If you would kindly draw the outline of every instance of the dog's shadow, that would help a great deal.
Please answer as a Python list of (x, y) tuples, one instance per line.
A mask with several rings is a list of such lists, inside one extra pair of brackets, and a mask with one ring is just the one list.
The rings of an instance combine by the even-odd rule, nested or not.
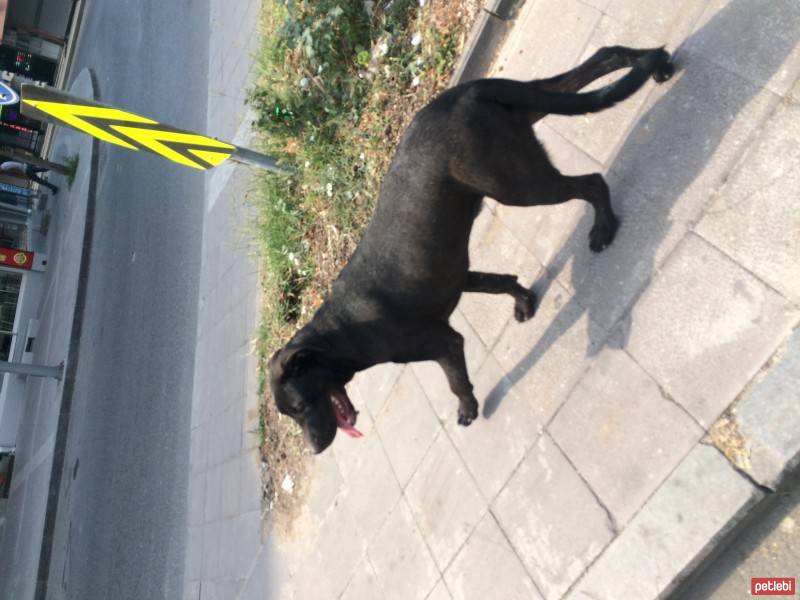
[[(674, 57), (678, 71), (663, 95), (638, 119), (607, 171), (613, 205), (622, 222), (615, 243), (600, 256), (589, 252), (586, 235), (593, 221), (593, 211), (587, 210), (577, 227), (546, 267), (546, 274), (533, 288), (541, 299), (572, 260), (569, 278), (575, 292), (529, 351), (489, 393), (484, 402), (483, 416), (490, 418), (510, 388), (527, 374), (562, 335), (584, 316), (588, 315), (588, 355), (594, 355), (604, 347), (626, 348), (631, 326), (630, 313), (669, 248), (674, 247), (700, 215), (722, 181), (720, 173), (730, 171), (745, 144), (735, 153), (726, 148), (709, 173), (704, 170), (744, 108), (762, 116), (777, 103), (777, 97), (757, 96), (797, 44), (800, 34), (800, 5), (794, 0), (755, 1), (732, 0), (680, 46)], [(740, 65), (751, 71), (748, 79), (733, 71)], [(745, 139), (757, 133), (755, 126), (745, 126)], [(763, 23), (765, 31), (753, 33)]]

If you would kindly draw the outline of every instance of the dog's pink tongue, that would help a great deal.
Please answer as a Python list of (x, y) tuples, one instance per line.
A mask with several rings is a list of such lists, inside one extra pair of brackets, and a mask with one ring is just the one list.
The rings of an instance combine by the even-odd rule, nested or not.
[(364, 437), (362, 433), (352, 425), (347, 424), (345, 425), (340, 425), (340, 428), (349, 436), (353, 438), (359, 438)]

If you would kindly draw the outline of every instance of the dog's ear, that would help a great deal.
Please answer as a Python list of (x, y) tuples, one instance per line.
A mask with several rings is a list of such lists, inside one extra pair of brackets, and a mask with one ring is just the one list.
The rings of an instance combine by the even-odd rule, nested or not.
[(316, 357), (316, 353), (313, 348), (300, 346), (294, 347), (285, 347), (277, 351), (270, 360), (269, 367), (270, 377), (277, 382), (282, 382), (291, 377), (296, 375), (303, 369), (315, 363)]

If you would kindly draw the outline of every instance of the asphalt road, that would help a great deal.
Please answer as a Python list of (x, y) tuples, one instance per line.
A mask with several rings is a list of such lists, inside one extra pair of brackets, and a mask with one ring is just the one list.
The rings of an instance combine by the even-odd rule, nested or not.
[(775, 494), (766, 501), (764, 506), (748, 519), (747, 524), (735, 534), (729, 544), (709, 563), (705, 569), (687, 582), (671, 596), (669, 600), (734, 600), (750, 598), (751, 579), (768, 577), (795, 578), (800, 579), (800, 469), (796, 469), (785, 481)]
[[(93, 244), (65, 464), (47, 597), (87, 600), (181, 598), (186, 538), (186, 494), (189, 466), (189, 441), (203, 213), (203, 175), (152, 155), (101, 145)], [(206, 119), (209, 9), (207, 0), (92, 0), (87, 7), (83, 30), (72, 73), (88, 66), (96, 73), (100, 100), (187, 129), (204, 131)]]

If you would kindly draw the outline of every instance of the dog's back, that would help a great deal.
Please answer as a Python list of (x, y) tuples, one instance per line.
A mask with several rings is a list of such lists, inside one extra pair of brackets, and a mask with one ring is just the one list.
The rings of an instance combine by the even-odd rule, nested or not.
[(531, 115), (543, 113), (578, 114), (603, 110), (626, 98), (640, 88), (660, 62), (669, 59), (665, 52), (656, 50), (644, 54), (629, 73), (613, 84), (592, 92), (580, 94), (549, 91), (540, 81), (523, 82), (501, 79), (476, 80), (445, 91), (418, 113), (405, 131), (383, 182), (373, 217), (356, 252), (340, 277), (339, 290), (358, 291), (368, 296), (377, 297), (398, 311), (416, 316), (447, 316), (454, 307), (463, 288), (469, 266), (468, 243), (473, 221), (479, 210), (481, 198), (503, 188), (504, 164), (515, 170), (529, 170), (532, 179), (550, 177), (551, 171), (537, 173), (537, 169), (551, 169), (544, 150), (530, 131)]

